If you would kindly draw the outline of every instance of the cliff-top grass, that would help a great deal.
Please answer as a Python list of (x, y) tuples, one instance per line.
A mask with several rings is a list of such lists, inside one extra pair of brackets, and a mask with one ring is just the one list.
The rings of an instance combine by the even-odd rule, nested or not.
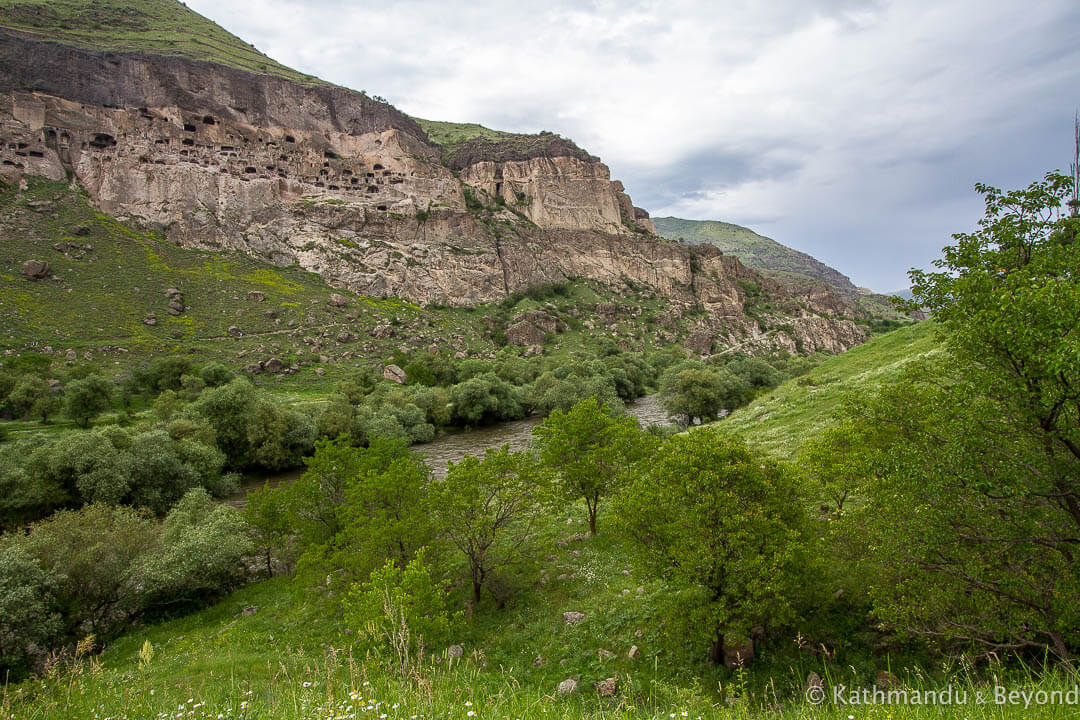
[(194, 12), (177, 0), (0, 0), (0, 28), (36, 38), (102, 51), (133, 52), (178, 56), (217, 63), (258, 74), (277, 76), (303, 84), (326, 85), (322, 80), (296, 71), (278, 63), (210, 20)]

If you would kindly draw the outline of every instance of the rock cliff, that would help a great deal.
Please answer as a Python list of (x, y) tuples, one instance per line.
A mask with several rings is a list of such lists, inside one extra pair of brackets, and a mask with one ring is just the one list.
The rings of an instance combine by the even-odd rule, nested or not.
[(302, 85), (280, 78), (178, 57), (104, 52), (0, 33), (0, 179), (16, 183), (24, 173), (81, 183), (101, 211), (158, 228), (167, 239), (185, 246), (240, 251), (283, 265), (295, 264), (322, 275), (330, 284), (374, 296), (399, 296), (421, 303), (471, 304), (492, 301), (529, 286), (571, 278), (589, 278), (613, 288), (631, 288), (669, 298), (674, 312), (702, 308), (693, 325), (712, 351), (738, 343), (792, 349), (842, 351), (866, 338), (861, 327), (816, 311), (775, 286), (768, 314), (748, 314), (747, 286), (760, 287), (768, 282), (716, 248), (661, 241), (646, 212), (636, 207), (602, 162), (556, 136), (544, 139), (539, 151), (504, 153), (483, 146), (456, 155), (460, 168), (445, 166), (440, 149), (413, 120), (387, 104), (339, 87)]

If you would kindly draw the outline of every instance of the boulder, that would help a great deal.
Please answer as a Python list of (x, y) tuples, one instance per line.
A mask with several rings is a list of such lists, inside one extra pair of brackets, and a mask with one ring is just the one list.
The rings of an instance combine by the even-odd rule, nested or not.
[(562, 695), (569, 695), (578, 691), (578, 681), (576, 677), (572, 677), (560, 682), (557, 688), (557, 694)]
[(736, 640), (726, 639), (724, 645), (724, 656), (723, 661), (725, 666), (730, 669), (748, 666), (754, 660), (754, 644), (752, 639), (748, 638), (743, 638)]
[(226, 331), (229, 336), (235, 337), (239, 337), (243, 334), (239, 327), (235, 326), (229, 326)]
[(248, 606), (243, 608), (242, 613), (243, 616), (251, 616), (256, 614), (259, 610), (259, 606)]
[(20, 272), (25, 279), (32, 281), (40, 280), (51, 276), (51, 268), (48, 262), (37, 260), (28, 260), (22, 264)]
[(640, 657), (641, 652), (637, 645), (633, 645), (629, 650), (626, 656), (631, 659), (636, 659)]
[(509, 343), (519, 346), (523, 346), (542, 345), (546, 334), (545, 331), (527, 321), (522, 321), (508, 327), (506, 331), (506, 336)]
[(347, 306), (348, 302), (345, 297), (337, 293), (332, 293), (327, 301), (327, 304), (333, 307), (343, 308)]
[(247, 298), (252, 301), (261, 302), (265, 301), (265, 294), (260, 291), (251, 291), (247, 294)]
[(594, 687), (600, 697), (612, 697), (616, 695), (617, 689), (617, 678), (613, 677), (610, 677), (603, 680), (595, 682)]
[(536, 356), (543, 355), (544, 351), (542, 345), (530, 345), (526, 350), (523, 355), (525, 358)]
[(713, 347), (713, 336), (707, 333), (695, 333), (685, 340), (683, 344), (685, 348), (700, 355), (706, 355), (711, 354)]
[(261, 364), (267, 372), (276, 373), (280, 372), (284, 369), (284, 365), (282, 361), (276, 357), (272, 357)]
[(406, 373), (397, 365), (392, 364), (385, 367), (383, 374), (383, 378), (402, 385), (406, 384), (407, 380)]
[(901, 684), (899, 678), (891, 672), (883, 669), (876, 674), (875, 683), (875, 687), (886, 690), (899, 688)]
[(157, 325), (157, 321), (156, 314), (151, 312), (144, 317), (143, 323), (148, 326), (153, 327)]
[(368, 333), (373, 337), (380, 339), (387, 339), (393, 337), (394, 333), (394, 329), (389, 325), (377, 325)]
[(586, 619), (586, 614), (581, 612), (573, 611), (569, 611), (562, 614), (563, 620), (566, 625), (575, 625), (580, 623)]

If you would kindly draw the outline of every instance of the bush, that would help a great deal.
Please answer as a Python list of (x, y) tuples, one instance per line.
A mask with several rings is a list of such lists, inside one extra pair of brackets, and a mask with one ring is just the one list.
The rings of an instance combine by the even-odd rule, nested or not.
[(79, 426), (83, 428), (89, 427), (90, 421), (99, 415), (109, 407), (112, 393), (112, 384), (104, 378), (96, 374), (92, 374), (83, 379), (70, 382), (65, 389), (64, 400), (64, 406), (65, 414)]

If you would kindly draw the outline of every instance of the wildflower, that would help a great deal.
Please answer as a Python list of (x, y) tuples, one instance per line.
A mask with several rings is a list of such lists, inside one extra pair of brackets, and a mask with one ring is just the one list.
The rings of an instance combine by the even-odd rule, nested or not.
[(475, 711), (471, 710), (470, 710), (466, 713), (468, 717), (472, 717), (476, 715)]

